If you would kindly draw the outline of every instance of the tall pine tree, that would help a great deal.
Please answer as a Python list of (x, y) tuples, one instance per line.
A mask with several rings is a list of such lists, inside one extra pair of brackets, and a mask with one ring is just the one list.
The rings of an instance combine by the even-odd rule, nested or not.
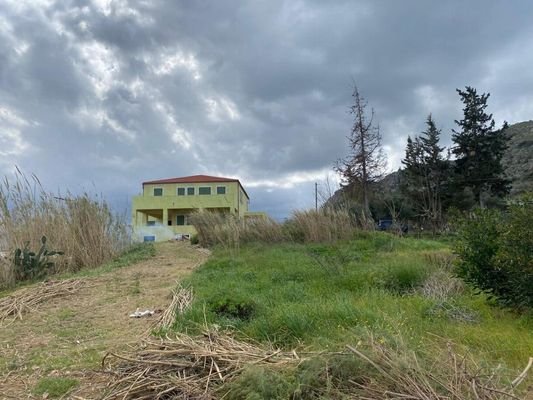
[(421, 218), (430, 222), (435, 232), (442, 221), (442, 199), (447, 179), (448, 162), (442, 155), (444, 148), (439, 146), (440, 140), (441, 130), (437, 129), (436, 125), (430, 113), (426, 121), (427, 129), (421, 133), (421, 135), (413, 140), (408, 136), (405, 159), (401, 161), (405, 166), (404, 176), (406, 177), (403, 187), (404, 191), (410, 199)]
[(461, 193), (467, 189), (471, 190), (476, 203), (484, 208), (484, 200), (487, 195), (502, 197), (509, 192), (509, 182), (504, 176), (504, 171), (501, 160), (506, 147), (506, 140), (505, 131), (507, 127), (507, 123), (499, 130), (494, 130), (495, 124), (491, 114), (486, 114), (487, 102), (490, 94), (478, 94), (475, 88), (467, 86), (464, 91), (457, 89), (463, 103), (463, 119), (454, 121), (460, 129), (453, 131), (452, 139), (455, 145), (452, 150), (456, 157), (455, 168), (455, 184)]

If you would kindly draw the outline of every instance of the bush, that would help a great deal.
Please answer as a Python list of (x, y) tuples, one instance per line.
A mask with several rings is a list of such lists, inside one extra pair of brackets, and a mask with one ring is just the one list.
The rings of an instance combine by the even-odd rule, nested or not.
[(459, 223), (458, 238), (455, 245), (455, 250), (460, 258), (458, 265), (458, 274), (466, 281), (481, 291), (496, 299), (503, 304), (517, 309), (528, 308), (533, 308), (533, 195), (527, 195), (510, 204), (506, 212), (500, 212), (495, 210), (477, 209)]

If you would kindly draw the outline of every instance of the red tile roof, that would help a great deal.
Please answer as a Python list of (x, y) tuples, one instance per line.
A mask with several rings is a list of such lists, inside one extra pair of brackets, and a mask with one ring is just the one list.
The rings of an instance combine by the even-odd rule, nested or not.
[(203, 175), (194, 175), (192, 176), (180, 177), (164, 179), (148, 181), (143, 182), (142, 185), (149, 184), (161, 184), (184, 183), (206, 183), (229, 182), (238, 182), (241, 187), (245, 193), (248, 198), (248, 196), (242, 185), (238, 179), (232, 178), (219, 177)]

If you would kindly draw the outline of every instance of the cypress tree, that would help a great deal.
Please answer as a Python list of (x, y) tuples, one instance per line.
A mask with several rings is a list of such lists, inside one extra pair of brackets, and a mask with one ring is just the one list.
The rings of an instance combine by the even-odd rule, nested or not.
[(491, 114), (487, 114), (486, 110), (489, 93), (479, 95), (474, 88), (467, 86), (464, 91), (457, 89), (463, 103), (463, 119), (454, 121), (460, 129), (453, 131), (452, 139), (455, 145), (452, 150), (456, 157), (455, 168), (455, 184), (463, 193), (468, 187), (472, 192), (476, 202), (483, 208), (485, 195), (493, 195), (497, 197), (502, 197), (509, 192), (509, 182), (504, 176), (504, 171), (501, 160), (506, 147), (506, 140), (505, 131), (507, 127), (507, 123), (499, 130), (494, 130), (495, 124)]

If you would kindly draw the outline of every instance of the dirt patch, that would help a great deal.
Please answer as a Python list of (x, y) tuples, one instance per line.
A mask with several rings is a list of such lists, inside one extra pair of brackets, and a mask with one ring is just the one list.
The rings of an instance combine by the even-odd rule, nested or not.
[(78, 389), (72, 392), (72, 396), (83, 393), (84, 397), (93, 398), (99, 395), (97, 382), (103, 380), (100, 370), (101, 360), (107, 351), (119, 351), (135, 345), (148, 332), (158, 316), (131, 319), (129, 315), (137, 309), (164, 310), (171, 301), (171, 289), (175, 287), (177, 281), (207, 259), (208, 254), (183, 242), (169, 242), (156, 245), (156, 256), (149, 260), (94, 277), (80, 278), (86, 280), (85, 285), (74, 295), (51, 299), (35, 311), (25, 315), (23, 319), (0, 327), (0, 393), (7, 398), (34, 398), (31, 392), (40, 378), (47, 376), (66, 376), (76, 379), (80, 382)]

